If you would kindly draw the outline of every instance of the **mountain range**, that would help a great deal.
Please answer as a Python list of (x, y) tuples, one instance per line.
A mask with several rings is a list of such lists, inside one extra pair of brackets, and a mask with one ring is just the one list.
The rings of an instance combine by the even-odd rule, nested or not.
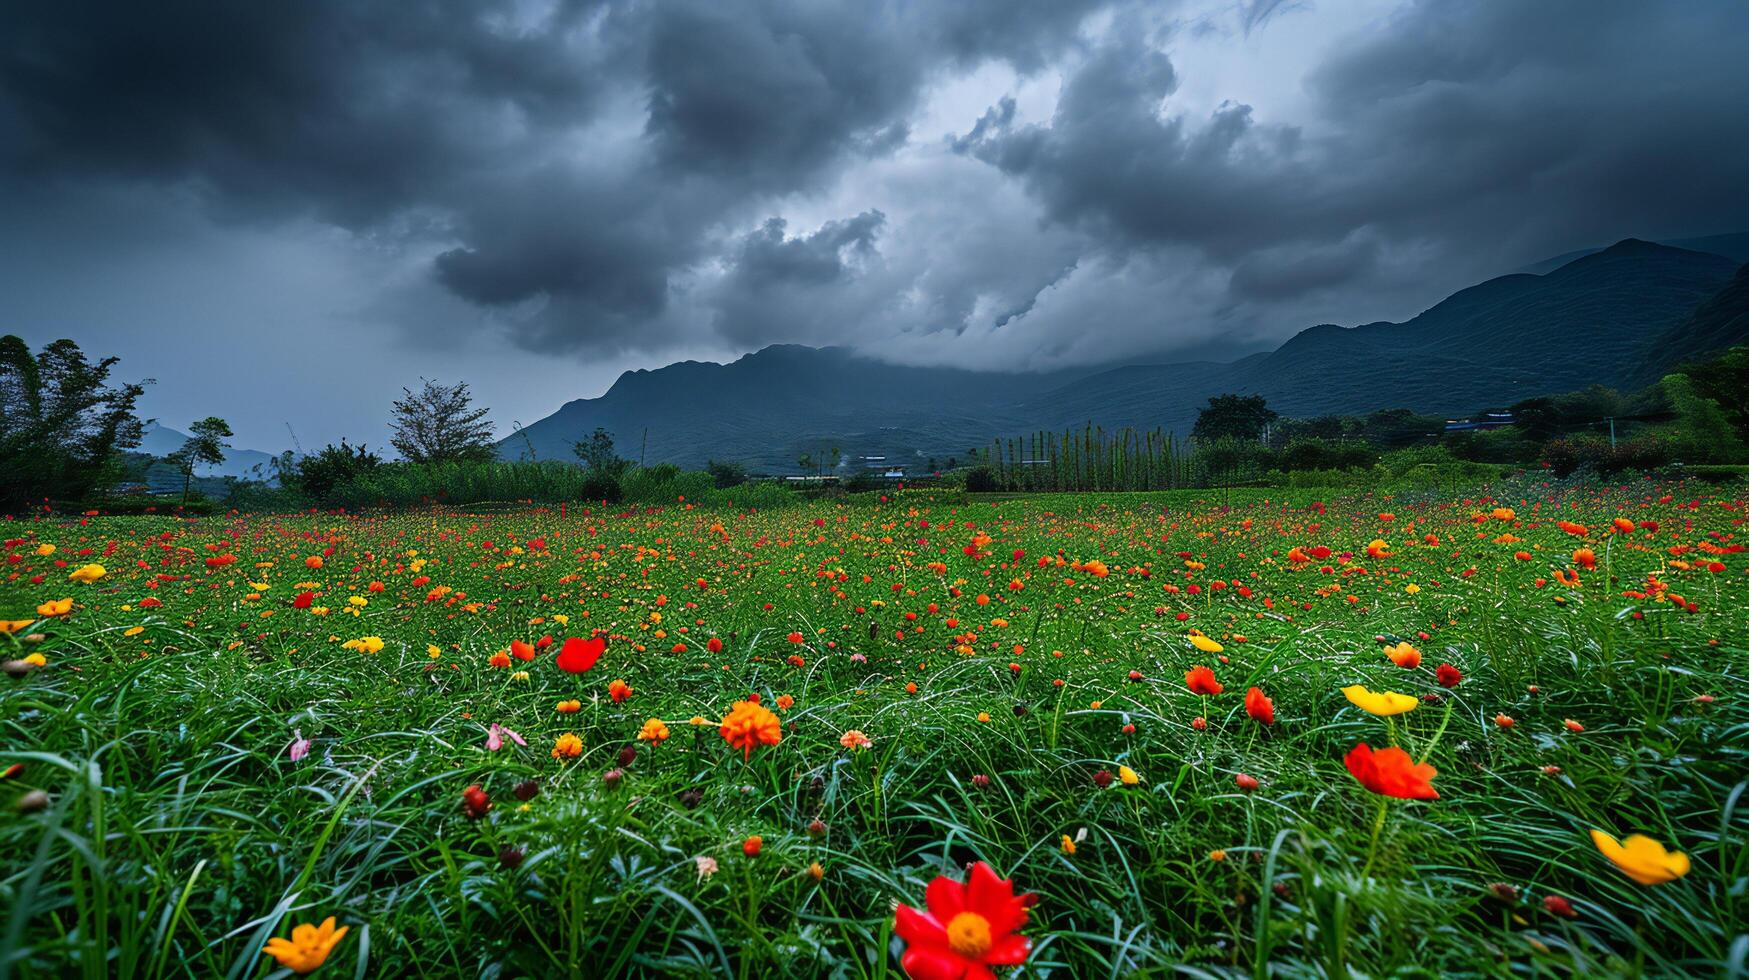
[(1159, 428), (1185, 435), (1209, 397), (1220, 393), (1261, 394), (1282, 415), (1299, 417), (1403, 407), (1427, 414), (1465, 414), (1596, 384), (1620, 388), (1647, 384), (1683, 360), (1749, 340), (1749, 234), (1682, 241), (1717, 251), (1628, 239), (1602, 249), (1572, 253), (1543, 271), (1508, 274), (1459, 291), (1407, 322), (1308, 327), (1275, 350), (1228, 362), (1141, 364), (1030, 374), (898, 366), (841, 348), (773, 345), (727, 364), (690, 361), (625, 373), (600, 397), (575, 400), (498, 443), (504, 458), (573, 459), (572, 444), (602, 426), (613, 435), (621, 456), (698, 467), (708, 459), (738, 461), (756, 472), (795, 473), (798, 455), (882, 456), (917, 467), (931, 457), (942, 463), (996, 437), (1083, 426)]

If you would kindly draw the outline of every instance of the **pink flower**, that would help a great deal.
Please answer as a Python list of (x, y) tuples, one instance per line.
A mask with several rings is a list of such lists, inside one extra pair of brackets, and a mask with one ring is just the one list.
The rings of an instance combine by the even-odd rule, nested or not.
[(488, 735), (486, 743), (487, 750), (495, 752), (500, 750), (503, 746), (503, 737), (508, 736), (517, 746), (526, 747), (527, 743), (519, 734), (497, 723), (493, 723), (488, 729)]
[(288, 754), (289, 760), (294, 763), (299, 761), (307, 755), (311, 747), (311, 741), (302, 737), (300, 730), (294, 730), (294, 740), (289, 747)]

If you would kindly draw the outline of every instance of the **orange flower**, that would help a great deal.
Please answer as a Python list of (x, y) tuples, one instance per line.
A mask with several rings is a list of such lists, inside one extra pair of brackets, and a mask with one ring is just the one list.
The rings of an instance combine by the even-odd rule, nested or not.
[(1263, 693), (1260, 688), (1253, 686), (1247, 691), (1245, 701), (1245, 709), (1248, 715), (1255, 720), (1265, 725), (1274, 724), (1273, 701)]
[(1365, 788), (1374, 793), (1398, 799), (1432, 800), (1438, 798), (1438, 792), (1430, 785), (1437, 772), (1429, 763), (1415, 764), (1403, 749), (1395, 747), (1375, 751), (1365, 742), (1359, 744), (1347, 754), (1344, 760), (1349, 771)]
[(1218, 681), (1210, 667), (1199, 665), (1184, 673), (1187, 685), (1192, 692), (1201, 695), (1219, 695), (1224, 688)]
[(581, 701), (574, 699), (561, 700), (556, 706), (557, 712), (564, 714), (577, 713), (581, 707)]
[(769, 710), (751, 701), (737, 701), (721, 723), (720, 732), (726, 742), (733, 747), (743, 749), (745, 759), (749, 758), (753, 748), (760, 745), (775, 746), (781, 740), (781, 723), (775, 714)]
[(1385, 652), (1391, 661), (1398, 666), (1407, 669), (1413, 669), (1419, 666), (1421, 662), (1421, 653), (1406, 641), (1385, 647)]
[(324, 561), (321, 556), (311, 556), (305, 559), (305, 566), (313, 570), (323, 568)]
[(1572, 558), (1573, 562), (1581, 568), (1588, 570), (1594, 570), (1597, 566), (1597, 559), (1593, 550), (1589, 548), (1581, 548), (1574, 551)]
[(862, 730), (852, 729), (845, 732), (840, 739), (841, 746), (847, 749), (868, 748), (872, 746), (872, 740)]
[(557, 759), (574, 758), (580, 755), (582, 750), (582, 743), (579, 737), (568, 731), (557, 738), (551, 753), (553, 758)]
[(786, 694), (781, 694), (776, 699), (776, 704), (780, 710), (787, 710), (792, 707), (795, 702), (793, 696)]
[(659, 743), (669, 738), (670, 733), (665, 723), (660, 718), (651, 718), (644, 723), (637, 737), (641, 741)]
[(630, 697), (633, 693), (633, 689), (622, 679), (616, 679), (607, 686), (611, 699), (616, 703), (621, 703)]

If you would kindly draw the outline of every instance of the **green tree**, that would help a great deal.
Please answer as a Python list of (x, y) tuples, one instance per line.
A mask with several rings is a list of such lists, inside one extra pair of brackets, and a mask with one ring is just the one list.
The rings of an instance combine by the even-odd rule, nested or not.
[(308, 496), (319, 503), (331, 503), (335, 490), (376, 469), (383, 462), (376, 454), (369, 452), (365, 445), (351, 447), (344, 438), (339, 445), (329, 444), (315, 454), (303, 457), (295, 462), (282, 464), (280, 471), (282, 483)]
[(1208, 398), (1209, 405), (1200, 411), (1191, 435), (1200, 443), (1211, 443), (1224, 438), (1254, 442), (1260, 440), (1266, 427), (1279, 416), (1276, 412), (1269, 409), (1263, 396), (1251, 395), (1224, 394)]
[(744, 466), (739, 463), (708, 460), (706, 466), (706, 471), (711, 475), (715, 487), (719, 489), (726, 489), (745, 483), (747, 479), (747, 474)]
[(220, 417), (208, 417), (194, 423), (191, 427), (191, 434), (182, 447), (166, 456), (166, 461), (176, 468), (184, 477), (182, 501), (186, 506), (190, 486), (196, 466), (203, 464), (222, 465), (225, 459), (224, 451), (230, 447), (224, 440), (234, 435), (227, 422)]
[(146, 382), (110, 386), (109, 376), (117, 357), (91, 363), (73, 340), (52, 341), (35, 355), (18, 336), (0, 337), (0, 506), (13, 507), (51, 500), (78, 501), (93, 495), (120, 472), (120, 450), (139, 445), (143, 423), (133, 414)]
[(577, 442), (574, 446), (574, 453), (591, 470), (601, 474), (605, 477), (617, 480), (631, 466), (631, 461), (617, 455), (612, 435), (604, 427), (597, 427), (589, 438)]
[(485, 418), (489, 409), (472, 407), (472, 398), (466, 382), (446, 386), (425, 378), (419, 393), (403, 387), (404, 398), (394, 402), (391, 420), (392, 433), (391, 443), (408, 461), (423, 464), (453, 462), (486, 462), (495, 458), (496, 452), (491, 439), (493, 427)]
[(1720, 407), (1725, 419), (1745, 442), (1749, 442), (1749, 346), (1738, 346), (1709, 361), (1686, 366), (1683, 371), (1689, 378), (1696, 393), (1702, 397), (1710, 399)]

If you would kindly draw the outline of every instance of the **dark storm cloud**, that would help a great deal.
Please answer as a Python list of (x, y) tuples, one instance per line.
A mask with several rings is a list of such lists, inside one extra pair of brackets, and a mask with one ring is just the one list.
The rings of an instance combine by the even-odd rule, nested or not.
[[(1749, 8), (1740, 3), (1412, 2), (1393, 12), (1283, 0), (867, 2), (863, 0), (500, 0), (407, 4), (189, 2), (173, 4), (13, 4), (0, 22), (0, 194), (83, 222), (31, 221), (31, 234), (75, 238), (96, 255), (125, 237), (174, 241), (142, 230), (100, 231), (83, 201), (175, 197), (239, 236), (295, 226), (302, 248), (318, 248), (311, 224), (340, 229), (392, 272), (417, 264), (377, 305), (429, 346), (458, 345), (483, 322), (531, 352), (646, 353), (773, 342), (856, 343), (899, 358), (1009, 365), (1154, 355), (1224, 337), (1257, 343), (1317, 320), (1402, 315), (1515, 263), (1631, 235), (1667, 237), (1749, 229), (1741, 161), (1748, 156)], [(201, 289), (193, 251), (183, 292)], [(1302, 62), (1277, 65), (1282, 38)]]
[(944, 67), (999, 59), (1037, 68), (1066, 42), (1086, 8), (1073, 3), (1002, 4), (726, 3), (681, 1), (657, 3), (326, 4), (28, 5), (11, 12), (0, 50), (0, 158), (10, 179), (72, 188), (85, 178), (193, 187), (218, 220), (262, 221), (309, 215), (354, 231), (437, 244), (432, 274), (447, 289), (486, 308), (537, 304), (541, 312), (506, 319), (515, 341), (540, 349), (624, 346), (672, 338), (640, 336), (668, 305), (677, 274), (706, 258), (721, 239), (717, 229), (755, 220), (761, 198), (808, 190), (844, 161), (887, 153), (904, 143), (920, 87)]
[(1140, 30), (1115, 30), (1070, 75), (1049, 121), (1014, 127), (1011, 108), (998, 104), (953, 146), (1024, 182), (1054, 221), (1086, 230), (1106, 248), (1189, 246), (1232, 273), (1229, 286), (1237, 299), (1280, 301), (1311, 290), (1366, 286), (1383, 252), (1418, 253), (1428, 262), (1456, 262), (1479, 274), (1499, 269), (1499, 252), (1527, 256), (1560, 250), (1565, 244), (1749, 227), (1749, 198), (1741, 193), (1742, 161), (1749, 150), (1749, 60), (1742, 57), (1749, 7), (1725, 2), (1661, 7), (1622, 3), (1425, 3), (1403, 10), (1380, 28), (1345, 42), (1309, 79), (1315, 114), (1295, 124), (1259, 124), (1253, 106), (1229, 103), (1198, 119), (1173, 108), (1177, 78), (1169, 57)]

